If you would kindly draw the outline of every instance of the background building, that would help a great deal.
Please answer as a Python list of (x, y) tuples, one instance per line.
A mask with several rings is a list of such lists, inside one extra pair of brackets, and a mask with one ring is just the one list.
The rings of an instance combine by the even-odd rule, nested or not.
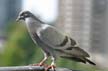
[(9, 36), (5, 34), (8, 32), (5, 31), (7, 26), (15, 21), (15, 20), (17, 16), (17, 15), (21, 9), (21, 0), (0, 0), (0, 51), (1, 49), (0, 53), (2, 50), (7, 37)]
[(60, 0), (59, 3), (59, 19), (57, 25), (58, 26), (61, 28), (62, 25), (62, 29), (65, 31), (71, 36), (77, 40), (79, 44), (82, 48), (89, 49), (90, 47), (90, 35), (91, 29), (90, 31), (91, 27), (90, 29), (91, 25), (90, 27), (91, 23), (91, 10), (90, 12), (91, 8), (91, 0), (82, 0), (84, 1), (78, 0)]
[(21, 9), (21, 0), (7, 0), (9, 1), (5, 0), (0, 0), (0, 31), (1, 35), (0, 33), (1, 36), (3, 32), (4, 35), (5, 26), (6, 28), (7, 24), (8, 24), (13, 21), (13, 18), (14, 20), (17, 16), (17, 14)]
[(107, 48), (108, 44), (108, 40), (107, 38), (108, 34), (107, 29), (108, 23), (107, 25), (108, 20), (107, 22), (108, 14), (107, 16), (108, 11), (107, 0), (59, 0), (59, 17), (57, 23), (57, 25), (56, 26), (62, 30), (67, 32), (67, 34), (71, 36), (76, 40), (77, 40), (81, 48), (85, 49), (86, 51), (90, 51), (89, 52), (92, 56), (92, 57), (97, 63), (98, 64), (103, 67), (107, 67), (108, 65), (107, 65), (108, 63), (106, 63), (108, 58), (108, 51), (107, 53), (108, 46)]

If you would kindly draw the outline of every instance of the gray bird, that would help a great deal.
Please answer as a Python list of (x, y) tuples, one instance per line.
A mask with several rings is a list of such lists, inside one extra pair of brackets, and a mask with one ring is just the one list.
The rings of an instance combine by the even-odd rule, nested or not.
[(66, 35), (62, 33), (54, 27), (50, 25), (46, 24), (37, 17), (30, 12), (28, 11), (24, 11), (20, 13), (19, 14), (19, 15), (17, 19), (17, 21), (23, 20), (25, 23), (27, 27), (29, 33), (31, 37), (35, 44), (37, 43), (43, 51), (44, 55), (44, 59), (39, 63), (40, 66), (44, 64), (44, 63), (48, 58), (50, 56), (52, 61), (51, 66), (49, 67), (54, 68), (56, 59), (58, 57), (64, 58), (72, 60), (79, 62), (83, 62), (84, 63), (88, 62), (89, 64), (96, 65), (96, 64), (88, 59), (88, 57), (90, 57), (88, 53), (82, 49), (80, 48), (79, 47), (76, 42), (76, 41)]

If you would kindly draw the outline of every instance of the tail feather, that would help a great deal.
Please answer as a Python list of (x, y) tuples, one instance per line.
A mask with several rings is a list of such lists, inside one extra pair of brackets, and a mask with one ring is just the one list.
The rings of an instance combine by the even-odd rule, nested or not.
[(92, 65), (97, 65), (95, 63), (84, 57), (71, 57), (65, 56), (61, 56), (61, 58), (65, 58), (71, 60), (75, 60), (73, 61), (85, 63), (87, 62)]
[(96, 64), (88, 59), (86, 59), (89, 64), (96, 65)]

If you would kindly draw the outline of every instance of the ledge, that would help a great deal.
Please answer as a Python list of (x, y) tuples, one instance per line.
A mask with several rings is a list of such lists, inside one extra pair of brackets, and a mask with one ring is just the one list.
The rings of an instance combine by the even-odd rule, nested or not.
[[(45, 71), (45, 68), (44, 67), (36, 66), (12, 66), (10, 67), (0, 67), (0, 71)], [(56, 68), (56, 71), (81, 71), (79, 70), (73, 70), (65, 68)], [(51, 71), (50, 69), (49, 71)]]

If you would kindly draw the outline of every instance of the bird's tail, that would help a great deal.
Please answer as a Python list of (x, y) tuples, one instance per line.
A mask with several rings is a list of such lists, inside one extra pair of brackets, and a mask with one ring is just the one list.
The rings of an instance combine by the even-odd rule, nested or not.
[(77, 61), (78, 62), (87, 63), (87, 62), (92, 65), (97, 65), (95, 63), (88, 59), (84, 57), (71, 57), (65, 56), (61, 56), (61, 58), (65, 58), (71, 60)]
[(86, 60), (89, 64), (96, 65), (95, 63), (86, 58)]

